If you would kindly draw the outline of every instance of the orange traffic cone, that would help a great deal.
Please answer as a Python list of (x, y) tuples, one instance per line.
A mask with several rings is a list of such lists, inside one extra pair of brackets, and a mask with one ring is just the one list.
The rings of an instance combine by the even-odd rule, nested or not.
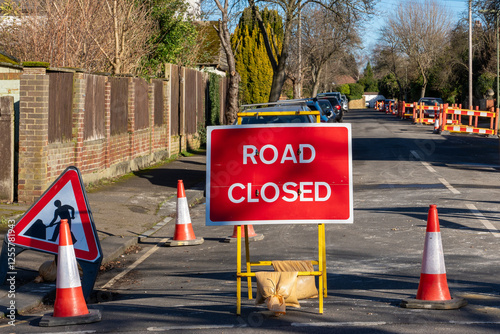
[(101, 314), (99, 310), (88, 310), (82, 290), (79, 273), (70, 230), (67, 219), (60, 220), (60, 229), (57, 268), (56, 293), (56, 297), (54, 305), (54, 313), (50, 316), (44, 316), (40, 322), (39, 326), (54, 326), (80, 324), (96, 322), (101, 320)]
[(439, 134), (440, 132), (440, 123), (439, 119), (440, 121), (440, 115), (439, 117), (435, 117), (434, 124), (434, 128), (433, 133), (435, 134)]
[(182, 180), (178, 180), (177, 195), (177, 213), (175, 229), (174, 235), (173, 239), (170, 239), (165, 242), (165, 246), (174, 246), (197, 245), (202, 244), (205, 240), (202, 238), (196, 238), (195, 234), (193, 230), (191, 221), (187, 199), (185, 193), (184, 185)]
[(430, 205), (428, 217), (422, 264), (419, 287), (417, 292), (416, 299), (407, 299), (402, 301), (401, 306), (408, 308), (443, 309), (456, 309), (466, 305), (468, 303), (462, 298), (457, 297), (452, 298), (449, 291), (446, 274), (442, 244), (438, 217), (436, 205)]
[[(254, 230), (253, 225), (247, 225), (248, 227), (248, 239), (252, 241), (257, 241), (265, 239), (263, 234), (257, 234)], [(229, 243), (238, 241), (237, 240), (237, 226), (235, 225), (233, 229), (233, 235), (228, 237), (224, 240), (224, 242)], [(245, 237), (245, 231), (244, 226), (242, 226), (241, 235), (242, 238)]]

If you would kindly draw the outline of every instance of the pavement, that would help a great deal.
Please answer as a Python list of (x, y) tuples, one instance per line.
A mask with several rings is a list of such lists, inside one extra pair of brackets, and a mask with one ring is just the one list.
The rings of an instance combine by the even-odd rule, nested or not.
[[(205, 179), (205, 171), (206, 155), (202, 152), (195, 155), (181, 156), (177, 159), (145, 170), (134, 172), (123, 177), (94, 186), (87, 193), (88, 201), (98, 233), (103, 255), (102, 266), (111, 263), (119, 258), (128, 248), (143, 242), (167, 224), (175, 224), (175, 220), (177, 201), (177, 186), (178, 180), (183, 180), (189, 205), (193, 205), (203, 200)], [(35, 251), (29, 250), (23, 252), (16, 256), (16, 283), (15, 296), (17, 313), (22, 315), (41, 304), (46, 296), (55, 290), (55, 283), (34, 283), (34, 279), (38, 274), (38, 268), (43, 262), (54, 259), (53, 255)], [(0, 204), (0, 218), (18, 220), (31, 207), (32, 203), (24, 204)], [(5, 282), (0, 288), (0, 317), (4, 317), (10, 302), (9, 291), (9, 285)], [(1, 241), (5, 237), (6, 230), (2, 230), (0, 234)]]

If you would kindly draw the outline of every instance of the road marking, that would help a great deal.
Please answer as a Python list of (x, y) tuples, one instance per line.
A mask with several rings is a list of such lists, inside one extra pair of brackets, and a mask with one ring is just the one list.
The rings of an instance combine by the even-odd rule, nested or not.
[[(418, 153), (416, 151), (412, 150), (411, 149), (411, 154), (418, 160), (420, 160), (421, 164), (426, 167), (429, 171), (433, 173), (437, 173), (435, 169), (427, 162), (426, 161), (422, 161), (422, 159)], [(459, 193), (461, 192), (456, 189), (448, 182), (443, 178), (439, 178), (438, 180), (449, 190), (454, 194), (461, 194)]]
[(379, 326), (386, 325), (389, 323), (385, 322), (381, 321), (382, 322), (329, 322), (307, 323), (291, 323), (292, 326), (297, 327), (341, 327), (354, 326), (358, 327), (375, 326)]
[(226, 325), (222, 324), (220, 325), (195, 325), (177, 326), (173, 326), (153, 327), (149, 327), (148, 326), (147, 331), (156, 332), (162, 331), (177, 330), (197, 330), (222, 329), (237, 328), (246, 327), (246, 325), (238, 325), (228, 324)]
[(495, 325), (500, 324), (500, 322), (496, 321), (456, 321), (450, 320), (449, 322), (450, 324), (467, 325)]
[(438, 180), (447, 188), (454, 194), (460, 194), (460, 191), (459, 191), (452, 186), (451, 185), (450, 183), (443, 178), (439, 178)]
[[(88, 330), (84, 331), (71, 331), (53, 332), (47, 332), (43, 334), (81, 334), (94, 333), (98, 332), (95, 330)], [(39, 333), (41, 332), (36, 332)]]
[(422, 159), (418, 153), (416, 151), (412, 150), (410, 152), (416, 159), (421, 161)]
[(428, 162), (422, 161), (421, 162), (430, 172), (435, 173), (436, 173), (436, 171)]
[(130, 271), (134, 269), (160, 248), (159, 245), (164, 243), (170, 238), (164, 238), (166, 239), (162, 239), (159, 243), (154, 246), (125, 270), (117, 275), (106, 283), (105, 285), (100, 288), (104, 289), (108, 288), (110, 287), (120, 279), (130, 272)]
[(491, 233), (496, 237), (500, 237), (500, 235), (499, 231), (492, 223), (488, 221), (480, 211), (476, 208), (474, 204), (469, 203), (465, 205), (469, 208), (469, 209), (479, 220), (489, 231)]

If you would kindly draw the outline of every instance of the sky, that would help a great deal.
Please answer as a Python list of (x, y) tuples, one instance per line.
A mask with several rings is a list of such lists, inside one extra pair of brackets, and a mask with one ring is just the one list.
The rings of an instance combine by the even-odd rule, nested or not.
[[(409, 2), (418, 3), (424, 3), (426, 0), (378, 0), (375, 10), (376, 14), (374, 16), (366, 26), (366, 30), (362, 35), (364, 48), (363, 53), (368, 55), (376, 43), (379, 37), (379, 29), (383, 26), (385, 17), (387, 17), (387, 14), (393, 12), (401, 2), (405, 3)], [(454, 20), (457, 21), (464, 15), (461, 14), (467, 13), (469, 0), (435, 0), (449, 10), (452, 15)]]

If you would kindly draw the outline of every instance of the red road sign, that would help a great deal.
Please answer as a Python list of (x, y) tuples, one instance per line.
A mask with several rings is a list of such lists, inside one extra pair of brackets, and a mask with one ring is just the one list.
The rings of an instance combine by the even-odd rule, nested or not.
[(207, 204), (206, 225), (280, 224), (301, 223), (353, 223), (351, 131), (350, 124), (302, 124), (298, 125), (280, 124), (281, 125), (239, 126), (220, 126), (208, 128), (207, 176)]
[(59, 238), (59, 223), (61, 219), (68, 219), (72, 234), (76, 258), (87, 261), (94, 262), (100, 257), (100, 248), (95, 227), (79, 172), (76, 167), (68, 167), (46, 191), (32, 207), (26, 212), (13, 229), (13, 244), (32, 249), (57, 254)]

